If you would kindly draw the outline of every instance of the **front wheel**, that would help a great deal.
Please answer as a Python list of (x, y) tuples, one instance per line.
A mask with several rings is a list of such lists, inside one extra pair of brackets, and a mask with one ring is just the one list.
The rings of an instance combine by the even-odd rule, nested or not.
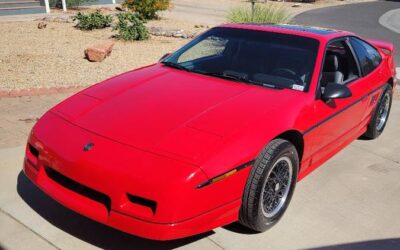
[(392, 88), (388, 83), (380, 99), (372, 116), (369, 124), (367, 130), (363, 136), (366, 138), (370, 139), (374, 139), (378, 137), (383, 131), (386, 125), (390, 113), (392, 101)]
[(273, 226), (281, 218), (289, 204), (296, 184), (299, 162), (298, 155), (295, 147), (289, 141), (281, 139), (275, 139), (269, 143), (259, 155), (249, 175), (244, 191), (239, 218), (241, 224), (255, 231), (262, 232)]

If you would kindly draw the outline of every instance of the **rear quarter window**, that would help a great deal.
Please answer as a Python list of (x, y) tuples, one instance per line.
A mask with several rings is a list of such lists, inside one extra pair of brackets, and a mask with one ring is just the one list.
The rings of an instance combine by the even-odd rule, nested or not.
[(382, 59), (378, 51), (373, 47), (367, 43), (360, 39), (353, 37), (350, 40), (352, 46), (355, 51), (357, 57), (364, 75), (366, 75), (373, 71), (377, 66), (381, 63)]

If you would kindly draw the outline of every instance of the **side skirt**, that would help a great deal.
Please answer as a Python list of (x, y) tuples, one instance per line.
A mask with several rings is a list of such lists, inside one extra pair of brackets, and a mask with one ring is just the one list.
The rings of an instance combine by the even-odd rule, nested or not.
[[(301, 170), (298, 177), (298, 181), (300, 181), (309, 174), (324, 163), (334, 156), (340, 151), (357, 139), (366, 132), (367, 129), (366, 124), (368, 124), (369, 119), (366, 119), (354, 129), (345, 134), (339, 139), (336, 141), (344, 141), (338, 145), (336, 145), (333, 143), (324, 147), (309, 158), (310, 160), (306, 160), (305, 162), (309, 161), (311, 162), (309, 166)], [(317, 154), (321, 153), (321, 151), (328, 151), (325, 156), (318, 161), (314, 162), (312, 160), (314, 155)]]

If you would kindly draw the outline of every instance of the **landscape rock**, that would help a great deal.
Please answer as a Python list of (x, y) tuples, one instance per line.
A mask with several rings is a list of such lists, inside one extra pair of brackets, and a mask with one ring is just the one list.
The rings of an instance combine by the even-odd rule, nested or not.
[(114, 41), (109, 42), (108, 40), (108, 42), (104, 42), (102, 43), (96, 44), (87, 48), (84, 52), (87, 59), (88, 60), (92, 62), (100, 62), (104, 60), (105, 58), (111, 54), (113, 47), (115, 43)]
[(96, 9), (97, 12), (97, 10), (101, 12), (108, 11), (113, 11), (113, 9), (109, 7), (101, 7), (99, 8)]
[(47, 27), (47, 23), (46, 23), (42, 21), (43, 22), (39, 22), (37, 26), (38, 29), (43, 29)]
[(209, 26), (208, 25), (198, 24), (194, 25), (195, 28), (207, 28), (208, 30)]
[(45, 17), (36, 19), (36, 21), (55, 22), (62, 23), (72, 23), (73, 21), (71, 16), (47, 16)]
[(149, 27), (149, 32), (151, 35), (158, 36), (171, 37), (178, 38), (182, 38), (187, 39), (192, 38), (196, 36), (197, 32), (191, 32), (180, 29), (168, 29), (160, 27)]

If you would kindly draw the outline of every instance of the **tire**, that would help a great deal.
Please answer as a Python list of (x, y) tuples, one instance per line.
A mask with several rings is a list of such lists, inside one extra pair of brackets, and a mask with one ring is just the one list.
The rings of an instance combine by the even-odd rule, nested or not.
[(367, 131), (363, 134), (363, 137), (369, 139), (374, 139), (378, 137), (383, 131), (386, 125), (390, 113), (392, 101), (393, 94), (392, 91), (392, 87), (388, 84), (387, 84), (384, 91), (377, 104), (375, 110), (367, 127)]
[[(295, 147), (289, 141), (281, 139), (275, 139), (266, 146), (257, 158), (248, 178), (243, 195), (239, 218), (239, 222), (243, 225), (257, 232), (264, 232), (278, 222), (286, 210), (289, 204), (295, 188), (299, 166), (299, 161), (298, 154)], [(283, 178), (278, 178), (282, 182), (276, 182), (275, 176), (280, 176)], [(286, 188), (284, 184), (287, 180)]]

